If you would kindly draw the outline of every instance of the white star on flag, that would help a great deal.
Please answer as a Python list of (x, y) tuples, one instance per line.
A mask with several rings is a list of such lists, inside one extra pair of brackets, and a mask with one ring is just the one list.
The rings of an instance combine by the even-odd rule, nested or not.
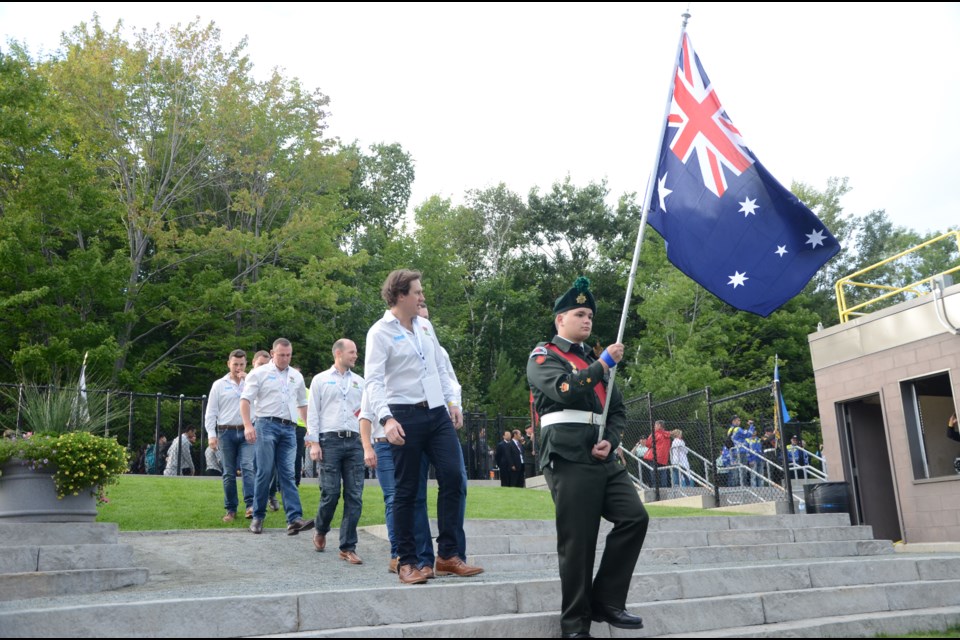
[(778, 254), (781, 258), (788, 252), (785, 245), (782, 246), (778, 245), (778, 248), (774, 253)]
[(824, 246), (825, 237), (823, 234), (823, 230), (818, 231), (815, 229), (813, 229), (811, 234), (805, 234), (809, 240), (804, 244), (811, 244), (811, 248), (815, 248), (819, 245)]
[(756, 209), (760, 208), (756, 204), (756, 199), (745, 198), (745, 202), (740, 202), (741, 206), (740, 212), (743, 212), (745, 217), (752, 214), (756, 216)]
[(665, 198), (672, 193), (672, 190), (666, 188), (665, 183), (667, 176), (666, 172), (663, 177), (658, 181), (658, 191), (660, 206), (660, 208), (665, 214), (666, 212)]
[(750, 279), (746, 277), (746, 273), (741, 273), (735, 271), (735, 273), (733, 276), (729, 276), (730, 280), (727, 284), (733, 286), (735, 290), (739, 286), (745, 286), (745, 281)]

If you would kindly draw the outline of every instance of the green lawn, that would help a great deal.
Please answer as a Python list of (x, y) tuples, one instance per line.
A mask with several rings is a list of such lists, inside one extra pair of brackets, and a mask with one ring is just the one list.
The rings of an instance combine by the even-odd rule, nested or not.
[[(123, 475), (118, 484), (108, 487), (109, 503), (101, 506), (97, 522), (117, 522), (122, 531), (233, 528), (246, 528), (250, 523), (242, 517), (242, 492), (241, 497), (241, 517), (228, 525), (220, 520), (224, 513), (222, 486), (219, 478), (197, 477), (176, 478), (157, 476)], [(473, 519), (554, 519), (555, 511), (549, 492), (497, 487), (471, 487), (468, 494), (466, 517)], [(363, 496), (363, 511), (359, 526), (384, 523), (384, 508), (381, 489), (375, 483), (366, 485)], [(299, 488), (304, 516), (311, 519), (315, 514), (319, 503), (318, 480), (305, 478)], [(686, 508), (647, 506), (652, 517), (679, 517), (695, 515), (711, 515), (709, 511)], [(278, 513), (267, 512), (265, 527), (285, 527), (285, 518), (282, 509)], [(436, 487), (430, 487), (427, 506), (431, 517), (436, 517)], [(338, 528), (342, 511), (342, 500), (332, 525)]]

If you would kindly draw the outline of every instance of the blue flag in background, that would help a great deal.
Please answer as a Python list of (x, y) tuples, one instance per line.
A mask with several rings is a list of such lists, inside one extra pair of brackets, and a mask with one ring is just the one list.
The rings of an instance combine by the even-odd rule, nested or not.
[(774, 379), (778, 384), (780, 408), (782, 423), (790, 422), (791, 418), (786, 406), (783, 394), (782, 386), (779, 383), (778, 363), (775, 364)]
[(722, 106), (688, 38), (684, 33), (674, 86), (672, 104), (661, 149), (649, 221), (666, 242), (669, 262), (729, 305), (766, 317), (800, 292), (818, 270), (839, 251), (839, 244), (819, 218), (767, 171), (748, 148)]

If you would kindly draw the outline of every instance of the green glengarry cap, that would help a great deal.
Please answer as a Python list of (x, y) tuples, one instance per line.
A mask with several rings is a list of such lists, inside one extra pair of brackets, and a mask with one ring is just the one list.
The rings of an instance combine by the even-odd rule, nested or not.
[(596, 314), (596, 304), (593, 294), (589, 291), (590, 281), (586, 277), (580, 276), (575, 282), (572, 288), (556, 300), (553, 311), (555, 314), (567, 311), (574, 308), (585, 307), (590, 309)]

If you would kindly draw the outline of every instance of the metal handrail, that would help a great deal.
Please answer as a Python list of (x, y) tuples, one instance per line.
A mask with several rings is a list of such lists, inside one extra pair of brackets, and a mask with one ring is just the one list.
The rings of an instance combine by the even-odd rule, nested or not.
[[(855, 281), (854, 278), (870, 272), (889, 263), (952, 236), (960, 251), (960, 230), (953, 230), (945, 233), (849, 275), (837, 281), (835, 287), (840, 323), (847, 323), (851, 316), (861, 316), (867, 314), (859, 310), (876, 303), (902, 293), (912, 293), (918, 296), (925, 295), (930, 292), (919, 288), (923, 284), (931, 284), (936, 279), (948, 274), (960, 271), (960, 264), (934, 275), (900, 287)], [(856, 305), (848, 306), (844, 287), (848, 286), (885, 290), (886, 293)]]

